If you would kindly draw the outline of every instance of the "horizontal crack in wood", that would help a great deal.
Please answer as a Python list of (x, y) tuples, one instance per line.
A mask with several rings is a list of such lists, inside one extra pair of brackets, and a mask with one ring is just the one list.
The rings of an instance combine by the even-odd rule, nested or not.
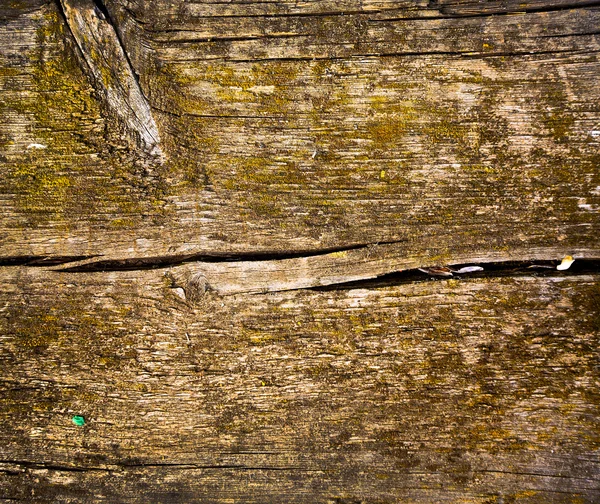
[(442, 276), (427, 270), (436, 264), (423, 264), (409, 258), (400, 241), (375, 244), (357, 244), (341, 247), (294, 251), (266, 251), (246, 253), (223, 252), (170, 255), (121, 259), (100, 259), (84, 256), (80, 263), (64, 266), (70, 262), (78, 261), (79, 257), (60, 257), (30, 256), (0, 258), (0, 265), (28, 267), (56, 266), (50, 270), (56, 273), (93, 273), (166, 269), (165, 275), (169, 285), (179, 297), (193, 303), (199, 301), (208, 291), (223, 295), (249, 293), (279, 292), (306, 289), (327, 291), (331, 290), (374, 289), (440, 279), (469, 277), (474, 279), (537, 276), (552, 278), (600, 274), (600, 259), (588, 252), (583, 254), (566, 270), (559, 272), (556, 268), (560, 262), (548, 252), (516, 255), (507, 260), (504, 255), (476, 257), (457, 256), (442, 266), (448, 267)]
[[(561, 271), (556, 270), (557, 261), (545, 260), (543, 261), (512, 261), (492, 263), (469, 263), (469, 266), (481, 266), (484, 270), (476, 272), (463, 274), (454, 274), (453, 278), (457, 279), (464, 278), (486, 278), (536, 276), (554, 277), (600, 274), (600, 260), (577, 260), (569, 270)], [(313, 287), (311, 290), (327, 291), (332, 290), (347, 290), (359, 288), (378, 288), (434, 280), (443, 280), (448, 278), (429, 275), (416, 268), (382, 275), (375, 278), (324, 286)], [(450, 269), (458, 269), (468, 265), (464, 264), (453, 264)]]
[(62, 256), (31, 255), (22, 255), (18, 256), (10, 256), (0, 257), (0, 267), (13, 266), (54, 266), (96, 258), (99, 255)]
[(12, 468), (6, 469), (0, 468), (0, 473), (19, 474), (19, 468), (26, 469), (81, 473), (86, 472), (112, 472), (130, 469), (165, 468), (169, 469), (184, 470), (188, 469), (193, 470), (225, 470), (229, 469), (247, 471), (287, 471), (320, 472), (318, 469), (311, 469), (294, 466), (285, 467), (271, 466), (250, 466), (242, 464), (208, 464), (186, 463), (170, 463), (138, 462), (133, 463), (123, 462), (115, 464), (111, 464), (107, 467), (89, 466), (74, 466), (58, 464), (50, 462), (39, 462), (20, 460), (0, 460), (0, 464), (10, 465)]
[(438, 11), (442, 15), (436, 16), (414, 16), (370, 19), (369, 22), (412, 21), (430, 21), (472, 18), (483, 18), (524, 14), (551, 13), (569, 10), (578, 9), (582, 10), (599, 6), (600, 2), (593, 0), (589, 2), (584, 2), (545, 6), (536, 6), (528, 7), (523, 4), (519, 7), (513, 8), (506, 6), (494, 8), (490, 6), (485, 12), (475, 12), (461, 11), (455, 8), (461, 5), (443, 6), (437, 5), (437, 8), (433, 9)]
[[(192, 303), (200, 300), (208, 292), (214, 292), (220, 295), (247, 293), (279, 292), (304, 289), (328, 291), (332, 290), (373, 289), (441, 279), (518, 277), (539, 276), (550, 278), (559, 278), (567, 276), (592, 275), (600, 273), (600, 259), (593, 257), (580, 257), (566, 270), (559, 272), (556, 268), (560, 261), (538, 253), (530, 258), (521, 256), (508, 260), (472, 260), (468, 257), (458, 257), (446, 264), (447, 272), (442, 276), (436, 276), (436, 272), (426, 270), (431, 264), (415, 264), (414, 260), (406, 259), (402, 257), (399, 243), (350, 246), (307, 251), (284, 252), (272, 251), (249, 253), (215, 253), (133, 258), (117, 260), (102, 260), (86, 259), (80, 264), (65, 267), (61, 264), (50, 271), (57, 273), (93, 273), (166, 269), (165, 276), (170, 286), (178, 296)], [(51, 266), (51, 262), (24, 260), (12, 265), (25, 266)]]
[(247, 262), (272, 261), (299, 258), (315, 257), (342, 252), (354, 251), (376, 246), (395, 244), (402, 242), (380, 242), (376, 244), (357, 244), (340, 247), (331, 247), (319, 249), (294, 251), (289, 252), (281, 251), (265, 251), (246, 253), (233, 253), (221, 252), (198, 254), (183, 254), (142, 258), (136, 258), (117, 260), (102, 260), (81, 265), (64, 268), (58, 271), (73, 272), (118, 271), (152, 269), (163, 268), (193, 262), (213, 263), (232, 262)]
[(113, 259), (84, 258), (76, 263), (77, 257), (61, 257), (29, 256), (0, 258), (0, 265), (27, 267), (55, 266), (50, 268), (50, 272), (65, 274), (115, 272), (141, 272), (163, 268), (167, 284), (178, 297), (192, 303), (200, 301), (208, 291), (218, 295), (251, 294), (307, 289), (322, 290), (372, 289), (435, 280), (437, 272), (427, 270), (433, 266), (446, 266), (441, 277), (457, 279), (465, 277), (476, 279), (507, 277), (541, 276), (549, 278), (596, 274), (600, 273), (600, 260), (595, 250), (577, 250), (573, 264), (564, 271), (557, 270), (560, 260), (553, 248), (546, 249), (515, 251), (510, 255), (501, 252), (472, 255), (457, 254), (435, 259), (413, 257), (403, 241), (383, 243), (357, 244), (339, 247), (291, 251), (228, 252), (224, 251)]
[[(486, 52), (468, 51), (406, 51), (388, 52), (350, 53), (346, 55), (306, 56), (267, 57), (245, 58), (219, 57), (207, 58), (203, 58), (204, 61), (224, 61), (236, 63), (279, 62), (299, 62), (304, 61), (308, 62), (321, 61), (345, 61), (362, 58), (399, 58), (408, 57), (420, 58), (430, 56), (435, 56), (451, 58), (480, 59), (485, 59), (503, 57), (519, 58), (524, 57), (558, 54), (591, 54), (599, 52), (594, 49), (557, 49), (555, 50), (533, 50)], [(199, 58), (192, 58), (182, 59), (173, 58), (172, 63), (187, 63), (196, 62), (200, 60)]]

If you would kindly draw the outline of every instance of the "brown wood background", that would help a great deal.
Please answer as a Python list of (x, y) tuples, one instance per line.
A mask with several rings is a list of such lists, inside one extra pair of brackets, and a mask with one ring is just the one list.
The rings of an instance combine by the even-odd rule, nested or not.
[[(0, 502), (267, 503), (592, 503), (600, 501), (600, 84), (600, 6), (595, 1), (282, 1), (2, 0), (0, 10)], [(416, 269), (443, 265), (482, 265), (482, 273), (434, 280)], [(568, 253), (577, 261), (563, 273), (553, 268)], [(86, 417), (82, 428), (71, 423), (74, 414)]]

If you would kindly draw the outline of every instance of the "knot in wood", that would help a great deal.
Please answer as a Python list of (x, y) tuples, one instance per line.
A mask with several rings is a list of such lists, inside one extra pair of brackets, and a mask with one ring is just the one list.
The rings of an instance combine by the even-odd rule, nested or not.
[(208, 287), (206, 276), (201, 272), (195, 274), (190, 278), (188, 282), (185, 290), (187, 299), (191, 302), (196, 302), (200, 300), (204, 295)]

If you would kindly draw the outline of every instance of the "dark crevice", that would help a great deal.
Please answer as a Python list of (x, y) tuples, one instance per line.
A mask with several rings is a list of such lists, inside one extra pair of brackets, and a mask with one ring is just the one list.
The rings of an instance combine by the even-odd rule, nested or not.
[(53, 266), (99, 257), (98, 255), (80, 256), (55, 256), (33, 255), (22, 255), (20, 256), (12, 256), (0, 257), (0, 267), (5, 266)]
[(324, 291), (380, 288), (431, 281), (447, 280), (451, 278), (457, 279), (519, 277), (558, 277), (600, 274), (600, 259), (577, 259), (567, 271), (557, 271), (556, 266), (561, 262), (549, 260), (523, 261), (513, 261), (482, 263), (453, 264), (448, 267), (452, 270), (458, 270), (463, 267), (470, 266), (480, 266), (484, 270), (476, 272), (461, 274), (454, 273), (450, 276), (435, 276), (416, 269), (410, 269), (386, 274), (370, 279), (360, 280), (308, 288), (308, 290)]
[[(305, 287), (311, 290), (325, 291), (364, 288), (379, 288), (441, 279), (521, 277), (559, 277), (596, 274), (600, 273), (600, 259), (576, 259), (567, 270), (561, 271), (555, 269), (560, 262), (555, 260), (530, 260), (472, 263), (460, 263), (447, 265), (448, 271), (440, 276), (434, 272), (428, 272), (415, 268), (387, 273), (374, 278), (335, 283), (327, 286)], [(217, 263), (258, 262), (317, 257), (339, 252), (364, 250), (379, 245), (390, 245), (400, 243), (392, 241), (375, 244), (358, 244), (342, 247), (302, 250), (290, 252), (274, 251), (264, 251), (248, 253), (219, 252), (209, 253), (184, 254), (115, 260), (99, 260), (78, 265), (64, 267), (54, 271), (73, 273), (124, 271), (149, 270), (165, 268), (191, 263)], [(0, 258), (0, 266), (52, 266), (66, 264), (77, 261), (92, 259), (99, 256), (15, 256)], [(457, 270), (468, 266), (477, 266), (484, 269), (478, 271), (461, 273)], [(357, 258), (357, 268), (361, 264)]]
[(517, 58), (527, 56), (540, 56), (556, 54), (588, 54), (597, 53), (599, 50), (591, 49), (555, 49), (557, 50), (527, 51), (529, 50), (519, 51), (511, 51), (487, 53), (463, 53), (462, 56), (468, 59), (474, 59), (497, 58), (501, 57), (504, 58)]
[(383, 18), (369, 19), (370, 22), (418, 21), (427, 21), (448, 20), (468, 18), (482, 18), (522, 14), (545, 13), (550, 13), (576, 9), (582, 10), (600, 6), (600, 2), (593, 0), (586, 2), (562, 5), (531, 7), (517, 7), (513, 8), (507, 7), (489, 8), (484, 12), (467, 12), (456, 9), (454, 5), (441, 5), (436, 2), (430, 2), (428, 7), (432, 10), (436, 10), (440, 12), (441, 16), (422, 16)]
[(442, 6), (440, 10), (441, 13), (451, 18), (474, 17), (482, 17), (502, 15), (507, 15), (525, 13), (525, 14), (534, 13), (550, 13), (576, 9), (587, 9), (600, 6), (600, 2), (596, 0), (592, 0), (588, 2), (578, 2), (566, 4), (540, 6), (524, 7), (520, 7), (509, 10), (508, 8), (491, 9), (484, 13), (462, 13), (459, 11), (452, 11), (452, 7), (446, 7)]
[(269, 261), (321, 256), (337, 252), (342, 252), (365, 249), (377, 245), (389, 245), (401, 242), (380, 242), (376, 244), (359, 244), (342, 247), (336, 247), (308, 250), (303, 250), (291, 252), (267, 251), (248, 253), (235, 253), (221, 252), (194, 254), (186, 254), (117, 260), (102, 260), (87, 264), (60, 269), (61, 272), (83, 272), (116, 271), (146, 270), (163, 268), (191, 262), (217, 263), (226, 262)]
[(561, 38), (574, 37), (591, 36), (600, 35), (600, 31), (589, 31), (591, 32), (587, 32), (569, 33), (565, 34), (543, 35), (538, 35), (532, 38)]
[[(0, 460), (0, 463), (9, 464), (27, 469), (37, 469), (79, 473), (92, 472), (106, 472), (111, 473), (119, 469), (136, 469), (161, 468), (187, 470), (185, 469), (196, 470), (216, 469), (214, 470), (230, 469), (244, 471), (289, 471), (318, 472), (318, 470), (305, 469), (293, 466), (287, 467), (257, 466), (249, 466), (241, 464), (212, 464), (180, 463), (126, 462), (118, 462), (107, 467), (99, 467), (93, 466), (85, 467), (80, 467), (64, 465), (47, 462), (37, 462), (21, 460)], [(7, 472), (11, 474), (18, 474), (18, 471), (10, 469), (0, 471), (1, 472)]]
[(109, 14), (108, 10), (104, 4), (101, 0), (92, 0), (95, 5), (97, 10), (97, 14), (102, 18), (107, 21), (114, 26), (115, 26), (111, 19), (110, 12)]
[(140, 85), (139, 76), (134, 67), (130, 59), (129, 54), (122, 39), (121, 34), (118, 28), (106, 6), (102, 0), (92, 0), (98, 12), (102, 15), (98, 17), (102, 18), (112, 26), (114, 33), (123, 53), (129, 68), (144, 97), (148, 100), (143, 91)]
[(554, 478), (574, 480), (592, 481), (593, 482), (600, 481), (599, 479), (591, 477), (584, 476), (580, 476), (561, 474), (556, 474), (540, 472), (518, 471), (504, 470), (484, 469), (480, 469), (477, 471), (481, 473), (500, 474), (507, 474), (521, 476), (530, 476), (544, 478)]
[[(313, 472), (322, 472), (322, 469), (312, 469), (295, 466), (280, 467), (274, 466), (251, 466), (240, 464), (212, 464), (184, 463), (172, 463), (166, 462), (160, 463), (146, 462), (118, 462), (110, 467), (81, 467), (69, 466), (46, 462), (38, 462), (19, 460), (0, 460), (0, 463), (6, 463), (28, 469), (37, 469), (79, 473), (92, 472), (106, 472), (111, 473), (123, 469), (153, 469), (202, 470), (222, 470), (255, 471), (290, 471)], [(520, 471), (484, 470), (475, 471), (479, 473), (506, 474), (546, 478), (555, 478), (596, 482), (595, 478), (535, 472)], [(0, 472), (11, 474), (20, 474), (15, 470), (0, 470)], [(412, 474), (429, 474), (431, 473), (412, 470)]]
[(596, 52), (591, 50), (587, 51), (582, 51), (575, 49), (566, 49), (562, 50), (550, 50), (532, 51), (528, 50), (518, 51), (509, 51), (487, 52), (484, 53), (475, 51), (450, 51), (400, 52), (380, 53), (366, 54), (365, 57), (408, 57), (431, 56), (445, 56), (458, 57), (470, 59), (479, 59), (503, 57), (513, 57), (545, 55), (551, 54), (585, 52)]

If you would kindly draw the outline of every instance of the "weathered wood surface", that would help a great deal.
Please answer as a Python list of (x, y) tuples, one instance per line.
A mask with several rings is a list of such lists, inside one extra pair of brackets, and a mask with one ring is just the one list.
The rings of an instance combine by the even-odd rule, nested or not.
[[(0, 502), (357, 502), (591, 503), (600, 501), (600, 321), (599, 261), (600, 257), (600, 6), (592, 1), (364, 1), (264, 2), (27, 0), (0, 4)], [(481, 264), (485, 272), (460, 279), (429, 281), (415, 269), (436, 264)], [(553, 266), (566, 253), (578, 259), (569, 272), (527, 269), (533, 263)], [(86, 426), (74, 426), (72, 415), (84, 415)]]
[[(558, 502), (595, 502), (600, 495), (598, 390), (599, 294), (597, 276), (448, 280), (372, 289), (318, 292), (302, 290), (274, 294), (222, 297), (208, 292), (199, 304), (189, 305), (173, 294), (159, 271), (56, 273), (37, 268), (3, 268), (1, 273), (3, 404), (0, 433), (2, 497), (30, 502), (105, 500), (111, 502)], [(72, 414), (84, 415), (88, 423), (81, 429), (69, 423)]]
[[(459, 4), (430, 8), (408, 3), (255, 3), (111, 2), (107, 3), (158, 126), (167, 162), (148, 165), (126, 139), (121, 123), (93, 97), (92, 85), (100, 89), (119, 77), (106, 70), (105, 83), (94, 84), (81, 72), (87, 67), (54, 3), (30, 1), (30, 9), (4, 7), (0, 38), (3, 42), (1, 80), (3, 173), (2, 255), (72, 255), (103, 254), (115, 258), (215, 251), (304, 250), (383, 242), (404, 242), (404, 254), (429, 259), (444, 255), (504, 251), (508, 259), (513, 248), (554, 247), (553, 256), (598, 246), (600, 182), (598, 171), (599, 126), (598, 42), (599, 9), (593, 6), (565, 9), (563, 4), (531, 5), (531, 11), (499, 16), (463, 14)], [(527, 4), (505, 4), (504, 9), (527, 11)], [(466, 3), (464, 14), (471, 12), (474, 3)], [(38, 142), (47, 149), (26, 148)]]

